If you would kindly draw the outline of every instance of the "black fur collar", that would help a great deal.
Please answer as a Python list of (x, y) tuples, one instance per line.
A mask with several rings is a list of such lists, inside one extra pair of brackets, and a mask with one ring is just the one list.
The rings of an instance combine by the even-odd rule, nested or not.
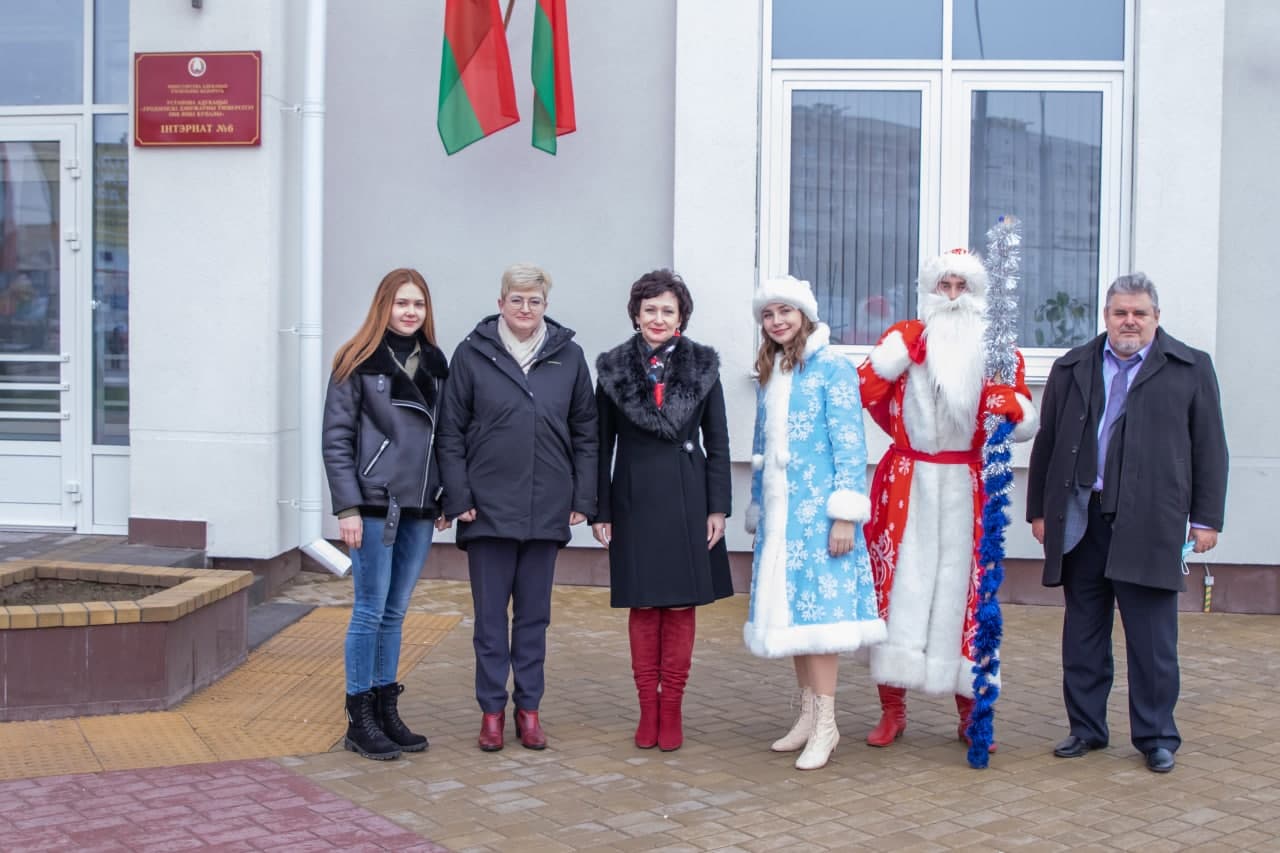
[(596, 367), (601, 388), (628, 419), (642, 429), (670, 439), (678, 439), (681, 431), (718, 379), (719, 355), (712, 347), (697, 344), (682, 335), (670, 357), (665, 373), (664, 406), (659, 410), (654, 402), (652, 392), (635, 337), (598, 356)]
[(355, 372), (365, 374), (385, 374), (391, 377), (391, 390), (393, 399), (413, 400), (424, 404), (429, 408), (434, 407), (436, 400), (436, 390), (440, 381), (448, 376), (447, 359), (439, 348), (432, 345), (419, 332), (418, 337), (420, 347), (419, 366), (411, 381), (397, 361), (385, 341), (381, 343), (368, 358), (356, 367)]

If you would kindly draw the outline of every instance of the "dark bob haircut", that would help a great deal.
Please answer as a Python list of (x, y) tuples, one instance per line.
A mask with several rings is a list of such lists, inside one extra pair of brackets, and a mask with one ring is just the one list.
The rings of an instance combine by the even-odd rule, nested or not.
[(627, 307), (628, 313), (634, 327), (638, 329), (638, 317), (641, 303), (645, 300), (654, 298), (668, 292), (673, 294), (677, 300), (680, 320), (680, 331), (685, 332), (693, 309), (693, 303), (689, 290), (681, 277), (668, 269), (658, 269), (643, 275), (632, 285)]

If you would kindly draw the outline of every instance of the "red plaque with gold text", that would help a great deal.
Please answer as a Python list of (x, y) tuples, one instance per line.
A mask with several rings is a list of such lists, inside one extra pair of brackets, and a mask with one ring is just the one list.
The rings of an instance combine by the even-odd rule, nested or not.
[(223, 51), (196, 53), (134, 53), (134, 141), (136, 146), (258, 146), (261, 141), (261, 51)]

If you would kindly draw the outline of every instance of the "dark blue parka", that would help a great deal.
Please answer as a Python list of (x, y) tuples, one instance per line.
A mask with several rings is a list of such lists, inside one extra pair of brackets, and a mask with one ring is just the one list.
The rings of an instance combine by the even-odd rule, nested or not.
[(444, 509), (450, 519), (474, 507), (478, 513), (475, 522), (458, 524), (457, 541), (460, 548), (481, 537), (519, 540), (553, 540), (564, 546), (570, 539), (569, 515), (573, 510), (589, 517), (595, 514), (598, 440), (596, 408), (589, 371), (582, 349), (572, 340), (574, 332), (547, 317), (547, 336), (526, 376), (500, 340), (497, 314), (483, 319), (455, 350), (443, 396), (436, 450), (445, 486)]

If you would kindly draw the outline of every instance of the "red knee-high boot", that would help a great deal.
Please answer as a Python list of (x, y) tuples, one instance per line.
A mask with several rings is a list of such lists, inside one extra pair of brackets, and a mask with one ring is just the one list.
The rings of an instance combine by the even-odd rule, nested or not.
[(659, 720), (658, 745), (664, 752), (678, 749), (683, 744), (682, 715), (682, 700), (690, 668), (696, 628), (695, 607), (681, 609), (661, 609), (661, 687), (659, 703)]
[(877, 684), (882, 710), (882, 716), (878, 724), (867, 736), (867, 744), (877, 747), (887, 747), (904, 733), (906, 724), (905, 688)]
[[(967, 729), (970, 722), (974, 703), (973, 699), (956, 693), (955, 702), (959, 717), (958, 738), (971, 746), (971, 740), (967, 734)], [(997, 752), (997, 744), (993, 741), (988, 748), (989, 753)]]
[(633, 675), (637, 691), (640, 711), (639, 721), (635, 734), (635, 743), (638, 748), (648, 749), (658, 745), (659, 721), (659, 695), (662, 610), (655, 608), (631, 608), (629, 618), (629, 634)]

